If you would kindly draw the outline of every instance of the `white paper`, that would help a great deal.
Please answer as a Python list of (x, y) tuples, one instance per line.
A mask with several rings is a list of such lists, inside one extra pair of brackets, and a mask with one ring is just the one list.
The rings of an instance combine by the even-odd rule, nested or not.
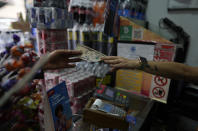
[(118, 56), (119, 56), (130, 59), (136, 59), (141, 56), (141, 57), (145, 57), (148, 60), (153, 60), (154, 52), (154, 47), (155, 49), (154, 45), (138, 44), (130, 44), (122, 43), (118, 43)]
[(198, 8), (198, 0), (169, 0), (169, 8)]

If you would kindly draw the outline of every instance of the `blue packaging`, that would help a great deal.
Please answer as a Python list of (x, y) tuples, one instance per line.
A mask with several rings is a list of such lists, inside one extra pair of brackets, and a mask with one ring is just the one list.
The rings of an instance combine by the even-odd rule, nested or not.
[(67, 131), (71, 129), (72, 127), (72, 113), (70, 105), (70, 102), (65, 82), (61, 82), (63, 83), (59, 84), (51, 89), (47, 92), (50, 105), (54, 122), (54, 126), (56, 131)]
[(124, 17), (131, 17), (131, 11), (128, 9), (124, 9), (123, 14)]

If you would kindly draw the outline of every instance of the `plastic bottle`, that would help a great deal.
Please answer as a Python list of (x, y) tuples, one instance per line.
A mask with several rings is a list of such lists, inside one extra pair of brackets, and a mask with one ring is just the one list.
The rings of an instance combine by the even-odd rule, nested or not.
[(145, 20), (145, 10), (146, 10), (144, 6), (142, 9), (142, 14), (140, 18), (141, 20)]
[(100, 18), (99, 24), (104, 24), (105, 16), (106, 2), (105, 0), (100, 0), (99, 5), (99, 20)]
[(126, 17), (130, 18), (131, 16), (131, 5), (130, 0), (125, 0), (123, 4), (123, 10), (124, 8), (123, 15), (125, 17)]
[(75, 23), (79, 22), (79, 12), (78, 14), (79, 6), (79, 0), (76, 0), (76, 2), (74, 2), (71, 8), (72, 8), (73, 16), (74, 21)]
[(86, 3), (82, 0), (80, 0), (79, 9), (78, 11), (79, 15), (79, 22), (81, 25), (85, 23), (86, 16), (85, 12), (86, 8)]
[(96, 0), (93, 4), (93, 9), (94, 13), (93, 22), (94, 28), (96, 25), (97, 24), (98, 24), (100, 20), (99, 21), (100, 17), (99, 14), (100, 16), (99, 11), (99, 2), (98, 1), (100, 0)]
[(124, 7), (123, 9), (124, 5), (123, 7), (124, 0), (120, 0), (118, 10), (118, 16), (123, 16), (123, 15)]
[(114, 38), (113, 37), (109, 37), (108, 39), (107, 52), (106, 54), (109, 56), (112, 56), (113, 55), (114, 45)]
[(86, 10), (85, 8), (85, 13), (86, 17), (85, 15), (86, 19), (85, 17), (85, 22), (87, 25), (91, 25), (93, 21), (93, 10), (92, 5), (93, 7), (93, 3), (94, 2), (90, 1), (85, 5)]
[(98, 41), (98, 35), (99, 31), (97, 27), (92, 26), (91, 28), (92, 34), (92, 48), (96, 50), (98, 49), (97, 45)]
[(137, 12), (136, 19), (141, 20), (142, 16), (142, 7), (139, 5), (137, 8)]
[(67, 31), (68, 40), (67, 38), (68, 42), (68, 48), (69, 50), (73, 50), (74, 49), (73, 44), (73, 39), (72, 28), (68, 28)]
[(77, 22), (74, 26), (74, 27), (72, 31), (73, 33), (72, 32), (73, 38), (73, 43), (72, 41), (73, 49), (77, 48), (76, 47), (78, 43), (79, 45), (79, 31), (81, 27)]
[(83, 25), (80, 29), (80, 33), (79, 31), (80, 35), (80, 44), (85, 45), (89, 47), (91, 47), (91, 43), (90, 40), (91, 36), (90, 35), (91, 33), (87, 24), (83, 24)]
[(132, 2), (131, 14), (131, 18), (135, 18), (136, 14), (136, 3), (137, 2), (133, 1)]
[(102, 53), (103, 51), (103, 33), (102, 26), (98, 25), (99, 31), (98, 35), (98, 39), (97, 48), (98, 46), (97, 50)]

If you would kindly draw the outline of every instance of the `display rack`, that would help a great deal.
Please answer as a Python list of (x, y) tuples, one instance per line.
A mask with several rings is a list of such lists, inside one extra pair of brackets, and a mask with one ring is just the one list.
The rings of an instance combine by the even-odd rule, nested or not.
[(17, 83), (14, 87), (3, 95), (0, 99), (0, 107), (4, 105), (12, 96), (13, 95), (21, 90), (26, 84), (32, 80), (37, 72), (46, 64), (49, 59), (49, 54), (45, 54), (47, 55), (43, 55), (39, 60), (33, 67), (31, 71), (27, 74), (19, 81)]

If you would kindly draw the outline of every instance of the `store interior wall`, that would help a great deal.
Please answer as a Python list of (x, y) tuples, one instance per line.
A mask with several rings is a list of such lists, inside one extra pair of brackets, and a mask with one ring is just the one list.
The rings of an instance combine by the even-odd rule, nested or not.
[(198, 10), (196, 11), (176, 11), (172, 12), (168, 11), (167, 6), (168, 8), (168, 0), (147, 0), (149, 1), (148, 3), (147, 12), (146, 16), (149, 23), (149, 29), (155, 32), (168, 39), (173, 38), (174, 38), (174, 34), (173, 36), (167, 29), (160, 29), (159, 26), (159, 22), (161, 18), (165, 18), (166, 17), (173, 21), (176, 25), (181, 26), (191, 37), (190, 41), (191, 41), (187, 57), (186, 64), (193, 66), (198, 66), (198, 42)]
[(0, 8), (0, 18), (6, 18), (13, 19), (17, 19), (17, 13), (21, 12), (22, 13), (24, 18), (25, 18), (25, 9), (24, 0), (9, 0), (7, 5), (3, 6), (5, 7)]
[(0, 30), (4, 30), (12, 28), (11, 27), (11, 22), (15, 22), (18, 18), (18, 13), (20, 13), (21, 12), (23, 16), (23, 18), (26, 18), (25, 2), (24, 0), (23, 0), (7, 0), (8, 4), (1, 8), (0, 9)]

